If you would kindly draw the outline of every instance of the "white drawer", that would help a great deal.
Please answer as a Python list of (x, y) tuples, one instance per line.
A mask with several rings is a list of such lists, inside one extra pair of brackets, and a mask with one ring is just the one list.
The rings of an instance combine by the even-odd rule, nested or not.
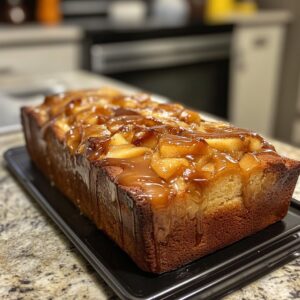
[(80, 66), (80, 61), (81, 53), (79, 44), (73, 43), (68, 44), (62, 43), (64, 44), (49, 44), (29, 46), (9, 47), (0, 48), (0, 74), (5, 72), (14, 73), (34, 73), (47, 72), (66, 71), (78, 69)]

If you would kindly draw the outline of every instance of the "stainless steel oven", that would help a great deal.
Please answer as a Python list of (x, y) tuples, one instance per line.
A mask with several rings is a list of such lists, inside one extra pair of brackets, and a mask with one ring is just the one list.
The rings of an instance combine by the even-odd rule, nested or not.
[(163, 95), (175, 101), (179, 101), (191, 107), (218, 115), (227, 118), (227, 101), (229, 74), (229, 58), (231, 33), (221, 33), (219, 34), (186, 36), (165, 38), (158, 38), (149, 40), (139, 40), (120, 42), (115, 42), (100, 44), (93, 44), (90, 49), (91, 59), (90, 64), (91, 70), (98, 73), (105, 74), (117, 79), (136, 86), (148, 91)]

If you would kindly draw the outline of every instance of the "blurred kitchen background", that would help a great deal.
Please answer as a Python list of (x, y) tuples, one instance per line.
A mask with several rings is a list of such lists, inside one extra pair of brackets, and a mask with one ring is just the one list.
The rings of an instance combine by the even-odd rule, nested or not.
[(273, 137), (300, 146), (300, 0), (294, 0), (131, 0), (0, 0), (0, 131), (17, 128), (19, 107), (24, 104), (38, 103), (44, 95), (63, 91), (70, 88), (95, 87), (101, 84), (113, 84), (115, 79), (124, 83), (119, 87), (130, 90), (131, 86), (156, 94), (162, 102), (167, 98), (230, 121), (236, 125), (257, 131), (266, 136)]

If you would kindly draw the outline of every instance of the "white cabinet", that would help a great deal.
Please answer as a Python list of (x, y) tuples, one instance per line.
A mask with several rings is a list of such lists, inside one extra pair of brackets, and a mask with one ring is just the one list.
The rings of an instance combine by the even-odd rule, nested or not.
[(297, 106), (297, 111), (295, 120), (293, 120), (293, 123), (291, 135), (291, 142), (296, 145), (299, 146), (300, 146), (300, 77), (299, 75), (298, 82), (298, 89)]
[(273, 125), (276, 105), (282, 53), (285, 30), (284, 24), (278, 24), (264, 24), (248, 26), (240, 25), (235, 29), (233, 38), (230, 95), (230, 107), (229, 114), (231, 122), (240, 127), (245, 127), (263, 134), (271, 136), (273, 132)]
[(55, 72), (75, 70), (80, 68), (81, 62), (81, 33), (75, 28), (66, 28), (62, 27), (46, 28), (39, 26), (20, 29), (16, 28), (0, 29), (0, 75), (5, 73), (16, 74), (20, 73), (33, 74), (49, 72)]
[(14, 73), (34, 73), (47, 72), (66, 71), (79, 69), (80, 59), (80, 47), (75, 44), (61, 44), (57, 44), (24, 46), (0, 49), (0, 74), (5, 72)]

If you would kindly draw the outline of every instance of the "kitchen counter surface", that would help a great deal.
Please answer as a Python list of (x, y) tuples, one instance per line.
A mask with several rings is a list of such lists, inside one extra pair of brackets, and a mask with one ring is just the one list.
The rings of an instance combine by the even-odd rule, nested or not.
[(19, 121), (19, 111), (21, 106), (26, 105), (28, 106), (37, 104), (41, 102), (43, 98), (42, 92), (51, 93), (51, 94), (73, 89), (88, 88), (96, 88), (101, 85), (107, 86), (118, 85), (121, 89), (129, 92), (138, 90), (127, 85), (102, 76), (96, 75), (82, 71), (65, 71), (45, 74), (41, 73), (34, 75), (19, 74), (5, 75), (0, 75), (0, 100), (1, 104), (0, 117), (0, 133), (12, 128), (20, 128)]
[[(112, 291), (95, 272), (30, 196), (28, 196), (6, 169), (3, 159), (3, 153), (9, 148), (24, 144), (23, 136), (17, 126), (14, 132), (8, 133), (0, 129), (0, 299), (113, 299), (117, 298)], [(300, 257), (292, 262), (286, 265), (240, 290), (228, 296), (226, 300), (251, 299), (300, 299)], [(129, 92), (136, 91), (133, 87), (100, 76), (96, 76), (81, 72), (69, 72), (71, 73), (40, 75), (36, 77), (25, 78), (33, 84), (37, 82), (49, 82), (54, 78), (67, 88), (98, 87), (102, 85), (116, 86)], [(278, 142), (273, 142), (281, 154), (300, 160), (300, 149), (295, 148)], [(8, 89), (12, 86), (16, 87), (18, 82), (23, 82), (24, 77), (1, 78), (0, 85)], [(294, 197), (300, 199), (300, 182), (295, 191)], [(155, 96), (156, 100), (165, 101), (167, 100), (159, 96)]]
[[(0, 299), (7, 299), (118, 299), (112, 291), (87, 263), (51, 220), (46, 215), (30, 196), (26, 194), (6, 169), (3, 160), (3, 153), (8, 149), (15, 146), (25, 144), (21, 131), (7, 133), (0, 133)], [(258, 280), (226, 297), (227, 300), (250, 299), (300, 299), (300, 258), (291, 262)], [(300, 160), (300, 149), (274, 141), (277, 150), (282, 154)], [(300, 184), (298, 184), (294, 194), (294, 198), (300, 198)]]

